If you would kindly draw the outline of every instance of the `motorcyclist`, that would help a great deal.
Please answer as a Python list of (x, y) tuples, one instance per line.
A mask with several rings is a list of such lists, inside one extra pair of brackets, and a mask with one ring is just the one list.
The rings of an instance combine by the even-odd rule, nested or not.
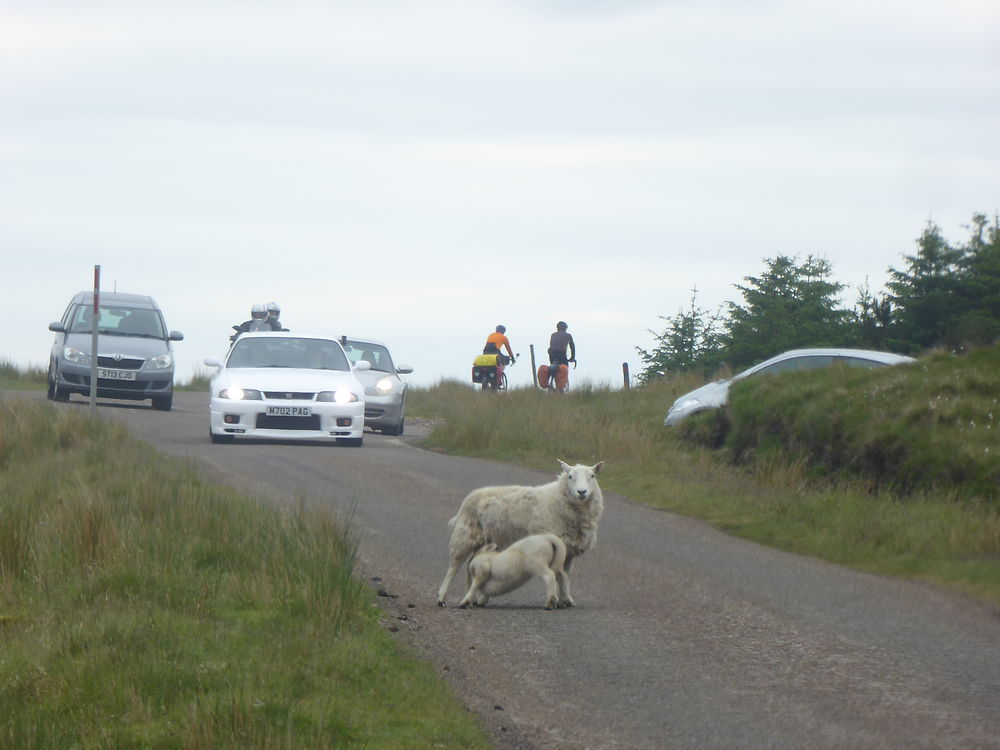
[(231, 341), (238, 337), (241, 333), (250, 332), (274, 330), (268, 321), (268, 312), (265, 304), (260, 302), (252, 304), (251, 311), (251, 318), (237, 326), (233, 326), (236, 332)]
[(277, 303), (272, 301), (266, 303), (267, 317), (266, 319), (272, 330), (279, 331), (289, 330), (283, 327), (279, 319), (281, 310)]

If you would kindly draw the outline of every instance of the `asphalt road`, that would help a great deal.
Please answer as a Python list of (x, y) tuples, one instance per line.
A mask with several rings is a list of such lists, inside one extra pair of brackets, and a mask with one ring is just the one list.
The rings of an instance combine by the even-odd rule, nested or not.
[[(447, 456), (418, 448), (419, 425), (409, 425), (402, 439), (367, 433), (364, 448), (285, 444), (212, 445), (208, 438), (206, 396), (177, 393), (173, 412), (161, 413), (144, 406), (101, 406), (101, 415), (123, 420), (134, 433), (167, 453), (189, 458), (213, 477), (281, 503), (306, 500), (330, 504), (351, 520), (361, 536), (360, 573), (384, 591), (385, 625), (435, 664), (462, 700), (480, 718), (498, 748), (790, 748), (935, 748), (1000, 748), (1000, 618), (997, 611), (927, 586), (872, 576), (734, 539), (699, 522), (657, 511), (607, 491), (597, 547), (576, 562), (572, 581), (576, 609), (544, 611), (544, 586), (536, 581), (480, 610), (457, 610), (462, 581), (455, 580), (446, 610), (435, 607), (435, 592), (447, 565), (448, 522), (467, 492), (480, 485), (547, 482), (557, 473), (556, 457), (574, 463), (590, 457), (553, 456), (552, 474), (541, 474), (485, 461)], [(617, 467), (608, 464), (602, 478), (612, 478)], [(77, 398), (64, 408), (87, 408)]]

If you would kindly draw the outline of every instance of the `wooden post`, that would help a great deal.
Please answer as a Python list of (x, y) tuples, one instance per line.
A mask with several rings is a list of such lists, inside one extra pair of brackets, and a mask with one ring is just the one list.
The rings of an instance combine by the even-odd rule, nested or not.
[(96, 405), (99, 341), (98, 334), (99, 316), (100, 265), (94, 265), (94, 272), (93, 309), (92, 321), (90, 383), (89, 406), (90, 417), (96, 416)]
[(624, 387), (626, 390), (630, 389), (630, 383), (629, 366), (627, 362), (623, 362), (622, 365), (624, 383)]
[(530, 353), (531, 368), (531, 372), (532, 380), (534, 387), (539, 387), (537, 376), (537, 369), (535, 360), (534, 345), (530, 343), (529, 347)]

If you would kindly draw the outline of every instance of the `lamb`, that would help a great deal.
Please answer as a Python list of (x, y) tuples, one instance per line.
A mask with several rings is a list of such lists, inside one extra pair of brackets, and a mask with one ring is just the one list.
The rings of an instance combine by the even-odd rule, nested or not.
[(541, 577), (546, 583), (546, 610), (555, 609), (564, 598), (569, 579), (564, 569), (567, 551), (565, 543), (555, 534), (541, 534), (526, 537), (516, 542), (503, 551), (498, 551), (496, 544), (490, 543), (480, 548), (469, 562), (469, 573), (473, 582), (458, 607), (465, 608), (471, 603), (483, 607), (490, 597), (507, 593), (521, 586), (533, 577)]
[[(449, 546), (450, 564), (438, 592), (438, 605), (443, 607), (448, 589), (459, 568), (483, 545), (493, 542), (500, 551), (527, 535), (551, 533), (561, 538), (567, 547), (565, 572), (570, 574), (574, 558), (593, 548), (596, 541), (598, 522), (603, 510), (603, 496), (596, 479), (604, 465), (603, 460), (592, 467), (581, 464), (570, 466), (559, 460), (562, 471), (555, 481), (539, 486), (493, 486), (476, 489), (465, 498), (456, 516), (448, 522), (452, 530)], [(567, 579), (559, 604), (563, 606), (574, 606)]]

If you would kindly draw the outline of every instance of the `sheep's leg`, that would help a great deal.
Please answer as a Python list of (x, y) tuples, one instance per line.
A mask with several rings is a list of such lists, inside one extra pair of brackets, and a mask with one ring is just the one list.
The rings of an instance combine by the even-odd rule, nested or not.
[(438, 591), (438, 606), (445, 607), (445, 597), (454, 577), (465, 560), (465, 557), (452, 559), (443, 581)]
[(478, 580), (473, 580), (466, 594), (457, 607), (465, 609), (471, 604), (478, 604), (478, 598), (481, 594), (479, 587), (480, 584)]
[(557, 577), (550, 568), (546, 568), (541, 575), (546, 585), (546, 602), (545, 609), (549, 610), (554, 609), (559, 605), (558, 593), (559, 587), (557, 583)]
[(572, 567), (573, 557), (568, 554), (563, 569), (561, 598), (559, 604), (560, 607), (574, 607), (575, 603), (570, 594), (570, 581), (569, 574)]
[(565, 570), (561, 570), (555, 573), (558, 586), (558, 600), (560, 608), (567, 605), (563, 604), (568, 600), (571, 601), (569, 594), (569, 577)]

